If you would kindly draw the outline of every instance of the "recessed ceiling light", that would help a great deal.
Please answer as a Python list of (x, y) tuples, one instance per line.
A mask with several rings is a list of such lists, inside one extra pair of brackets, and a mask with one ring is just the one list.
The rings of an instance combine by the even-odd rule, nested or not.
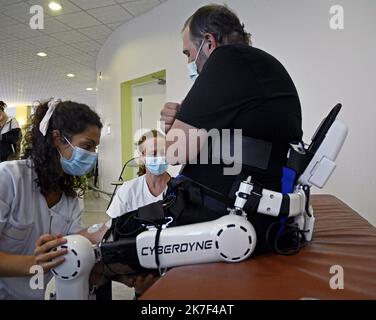
[(93, 91), (93, 88), (89, 87), (90, 88), (86, 88), (87, 91)]
[(75, 75), (71, 73), (67, 74), (67, 77), (75, 77)]
[(48, 55), (44, 52), (40, 52), (36, 54), (41, 57), (45, 57)]
[(58, 11), (62, 9), (62, 6), (58, 3), (53, 1), (51, 2), (50, 2), (48, 6), (49, 6), (49, 8), (53, 11)]

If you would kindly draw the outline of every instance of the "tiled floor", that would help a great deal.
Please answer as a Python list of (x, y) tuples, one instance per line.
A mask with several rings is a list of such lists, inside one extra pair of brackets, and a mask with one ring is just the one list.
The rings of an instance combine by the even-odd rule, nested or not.
[(106, 222), (109, 219), (105, 212), (109, 202), (100, 197), (94, 192), (88, 192), (85, 194), (84, 205), (84, 213), (82, 218), (83, 226), (88, 227), (94, 224)]
[[(106, 209), (108, 205), (108, 201), (106, 201), (93, 192), (89, 192), (85, 195), (84, 206), (84, 213), (82, 218), (83, 224), (85, 228), (98, 223), (103, 223), (107, 221), (108, 217), (105, 213)], [(112, 292), (113, 300), (132, 300), (134, 296), (134, 289), (128, 287), (123, 284), (116, 282), (112, 282)], [(47, 287), (47, 291), (46, 296), (49, 296), (49, 292), (54, 292), (54, 284), (52, 280)]]

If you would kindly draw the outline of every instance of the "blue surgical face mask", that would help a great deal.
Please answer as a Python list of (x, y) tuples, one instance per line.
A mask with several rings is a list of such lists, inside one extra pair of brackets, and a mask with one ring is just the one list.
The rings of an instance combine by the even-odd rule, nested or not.
[(97, 163), (98, 155), (96, 152), (91, 152), (76, 146), (74, 146), (69, 142), (67, 138), (63, 138), (69, 143), (73, 150), (72, 157), (69, 159), (64, 158), (60, 153), (60, 161), (63, 171), (67, 174), (74, 176), (83, 176), (91, 171)]
[(194, 82), (198, 77), (199, 76), (198, 69), (196, 62), (202, 49), (203, 45), (205, 41), (205, 39), (203, 39), (196, 56), (194, 61), (191, 61), (193, 62), (187, 64), (187, 68), (190, 79)]
[(154, 157), (150, 157), (146, 156), (145, 159), (145, 164), (146, 168), (150, 171), (151, 174), (158, 176), (163, 174), (167, 170), (168, 166), (168, 164), (166, 160), (166, 157), (162, 156)]

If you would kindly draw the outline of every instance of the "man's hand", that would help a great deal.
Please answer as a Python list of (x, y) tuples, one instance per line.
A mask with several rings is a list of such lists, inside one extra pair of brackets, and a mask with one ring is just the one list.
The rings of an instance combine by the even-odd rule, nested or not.
[(132, 268), (126, 265), (119, 263), (114, 263), (109, 266), (105, 266), (102, 262), (98, 262), (94, 267), (91, 272), (89, 280), (90, 285), (102, 286), (104, 284), (108, 281), (111, 280), (123, 283), (129, 287), (133, 287), (136, 280), (136, 277)]
[(32, 256), (31, 266), (36, 265), (40, 265), (43, 269), (44, 273), (55, 267), (61, 264), (66, 260), (62, 256), (68, 252), (67, 249), (62, 249), (55, 251), (50, 251), (53, 249), (67, 242), (67, 240), (63, 238), (62, 234), (54, 235), (47, 234), (41, 236), (36, 243), (36, 248), (34, 252), (34, 256)]
[(94, 224), (94, 225), (86, 229), (81, 230), (78, 234), (79, 234), (85, 237), (93, 244), (95, 244), (99, 242), (103, 239), (103, 237), (110, 227), (111, 225), (111, 220), (104, 223)]
[(180, 109), (181, 105), (178, 103), (169, 102), (164, 105), (164, 106), (161, 112), (161, 117), (160, 121), (164, 124), (164, 128), (162, 128), (166, 134), (171, 128), (175, 120), (176, 116)]
[(139, 295), (143, 294), (146, 290), (154, 284), (159, 278), (160, 277), (152, 274), (147, 274), (145, 275), (140, 275), (136, 276), (133, 285), (135, 289), (135, 292)]

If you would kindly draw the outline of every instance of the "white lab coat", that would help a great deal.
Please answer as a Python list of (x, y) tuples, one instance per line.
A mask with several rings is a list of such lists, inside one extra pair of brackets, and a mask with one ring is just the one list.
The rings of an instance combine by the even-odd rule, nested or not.
[[(66, 197), (63, 193), (61, 200), (53, 207), (49, 209), (45, 198), (41, 193), (39, 188), (34, 181), (36, 178), (36, 174), (32, 167), (32, 160), (19, 160), (0, 163), (0, 251), (12, 254), (21, 255), (33, 255), (35, 248), (35, 244), (39, 237), (44, 234), (55, 234), (60, 233), (64, 235), (73, 234), (82, 230), (81, 221), (81, 215), (84, 208), (77, 198)], [(16, 278), (0, 278), (0, 300), (9, 299), (44, 299), (44, 290), (32, 290), (29, 285), (30, 277), (20, 277)], [(45, 287), (51, 278), (51, 273), (46, 273), (44, 283)]]
[(136, 178), (128, 181), (123, 184), (119, 189), (115, 195), (111, 204), (111, 205), (107, 211), (107, 213), (111, 218), (115, 218), (124, 214), (138, 209), (139, 208), (158, 201), (163, 199), (163, 195), (167, 189), (167, 185), (165, 190), (159, 196), (154, 196), (150, 191), (145, 178), (146, 174)]
[(20, 128), (18, 121), (14, 118), (10, 117), (9, 116), (6, 122), (3, 127), (0, 128), (0, 134), (3, 134), (7, 133), (12, 130), (18, 128)]

